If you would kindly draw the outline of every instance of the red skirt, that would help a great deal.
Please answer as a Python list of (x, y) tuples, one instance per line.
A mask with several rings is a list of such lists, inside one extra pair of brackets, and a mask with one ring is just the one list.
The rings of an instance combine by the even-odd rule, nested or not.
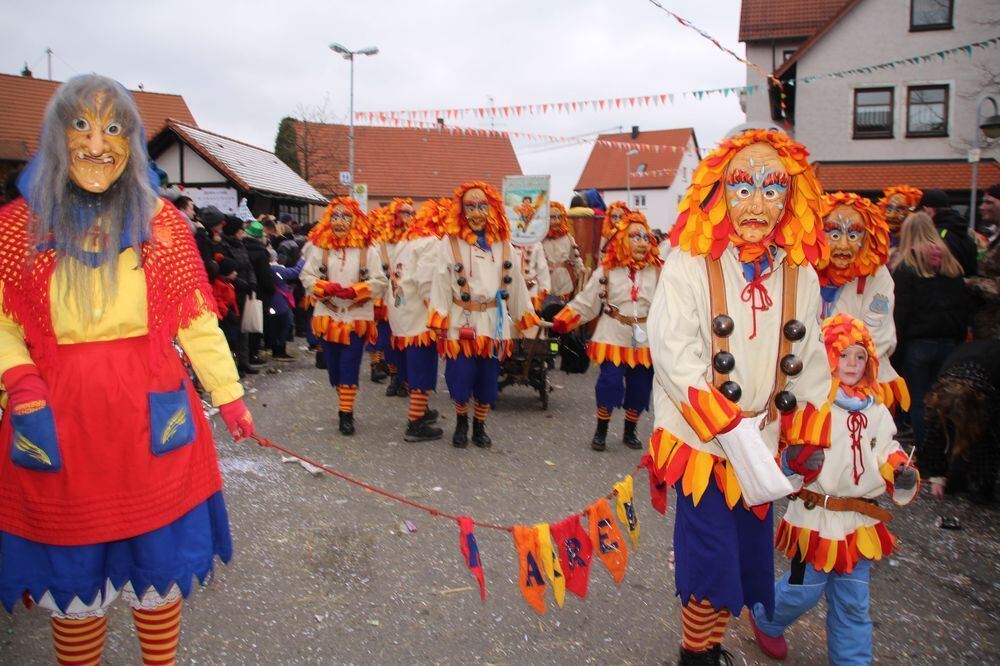
[(38, 369), (49, 387), (49, 404), (55, 428), (55, 450), (33, 458), (52, 461), (56, 469), (40, 469), (24, 464), (23, 452), (12, 446), (14, 431), (9, 409), (0, 424), (0, 530), (42, 543), (73, 546), (120, 540), (153, 531), (181, 517), (223, 487), (212, 432), (202, 410), (201, 403), (176, 354), (170, 349), (164, 361), (152, 366), (147, 336), (112, 341), (63, 345)]

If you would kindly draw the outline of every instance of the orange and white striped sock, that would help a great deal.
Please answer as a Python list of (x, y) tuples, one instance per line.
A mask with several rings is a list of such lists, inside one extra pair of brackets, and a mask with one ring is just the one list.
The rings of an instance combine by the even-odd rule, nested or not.
[(688, 651), (699, 652), (705, 651), (710, 647), (713, 631), (717, 623), (720, 612), (715, 610), (707, 600), (699, 602), (692, 597), (686, 605), (682, 607), (683, 639), (683, 648)]
[(468, 402), (460, 403), (456, 401), (454, 403), (457, 416), (467, 416), (469, 412)]
[(396, 365), (388, 362), (387, 366), (391, 375), (397, 375), (398, 373), (398, 369)]
[(51, 624), (57, 663), (61, 666), (89, 666), (99, 664), (107, 633), (107, 615), (78, 619), (51, 617)]
[(425, 415), (429, 398), (429, 394), (425, 391), (418, 391), (414, 390), (409, 392), (408, 419), (413, 422), (420, 419)]
[(603, 407), (598, 407), (596, 414), (598, 420), (609, 420), (611, 417), (611, 411)]
[(372, 365), (384, 361), (384, 352), (380, 351), (372, 351), (370, 354)]
[(181, 621), (182, 597), (157, 608), (149, 610), (141, 609), (132, 609), (133, 618), (142, 654), (143, 666), (167, 666), (175, 663)]
[(339, 398), (339, 412), (353, 412), (355, 400), (358, 388), (356, 386), (342, 385), (338, 385), (336, 390)]
[(709, 639), (709, 647), (720, 644), (722, 643), (727, 629), (728, 624), (731, 618), (731, 614), (727, 609), (723, 609), (719, 614), (716, 620), (716, 623), (711, 632)]
[(490, 405), (487, 403), (481, 403), (477, 401), (474, 408), (474, 419), (481, 422), (485, 421), (487, 417), (490, 410)]
[(631, 409), (625, 409), (625, 420), (629, 422), (638, 423), (640, 418), (640, 414), (637, 410)]

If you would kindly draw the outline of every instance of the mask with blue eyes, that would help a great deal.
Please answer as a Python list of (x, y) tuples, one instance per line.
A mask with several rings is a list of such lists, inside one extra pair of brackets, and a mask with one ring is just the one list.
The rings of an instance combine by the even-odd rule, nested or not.
[(737, 235), (746, 243), (759, 243), (769, 238), (783, 215), (791, 180), (777, 152), (770, 144), (756, 143), (744, 148), (733, 157), (725, 171), (726, 202), (729, 218)]
[(864, 220), (859, 212), (848, 206), (838, 206), (827, 217), (824, 221), (824, 230), (830, 250), (830, 263), (836, 268), (843, 270), (853, 265), (864, 244), (866, 233), (864, 226)]

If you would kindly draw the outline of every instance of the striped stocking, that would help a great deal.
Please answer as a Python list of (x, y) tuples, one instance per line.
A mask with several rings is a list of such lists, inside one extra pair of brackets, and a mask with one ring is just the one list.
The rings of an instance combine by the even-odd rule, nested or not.
[(107, 615), (75, 619), (52, 617), (51, 624), (57, 663), (61, 666), (89, 666), (99, 664), (107, 633)]

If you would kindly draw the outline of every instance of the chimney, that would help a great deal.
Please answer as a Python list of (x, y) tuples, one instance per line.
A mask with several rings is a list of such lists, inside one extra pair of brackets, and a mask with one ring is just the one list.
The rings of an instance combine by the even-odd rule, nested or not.
[(637, 126), (632, 126), (631, 133), (631, 139), (634, 140), (638, 138), (639, 134), (639, 126), (635, 125)]
[(27, 78), (33, 78), (33, 74), (28, 65), (26, 61), (23, 69), (21, 72), (21, 76)]
[(439, 131), (444, 129), (445, 125), (445, 123), (444, 118), (438, 117), (436, 120), (437, 124), (437, 128)]

